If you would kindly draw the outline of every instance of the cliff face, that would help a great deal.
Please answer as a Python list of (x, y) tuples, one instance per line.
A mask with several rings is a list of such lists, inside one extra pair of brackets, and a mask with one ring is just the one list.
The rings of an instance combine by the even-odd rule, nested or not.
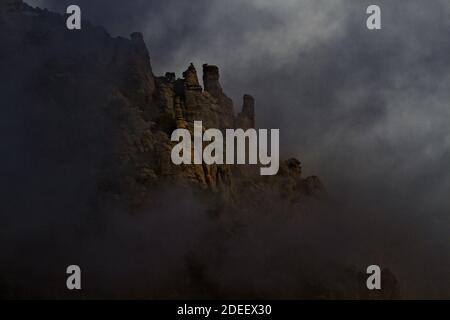
[(299, 161), (291, 160), (283, 164), (278, 176), (262, 179), (254, 168), (222, 165), (173, 165), (170, 159), (171, 150), (174, 144), (170, 140), (171, 133), (177, 128), (193, 129), (193, 122), (202, 120), (204, 128), (255, 128), (255, 99), (245, 94), (241, 113), (235, 116), (232, 100), (224, 93), (221, 85), (218, 66), (203, 64), (203, 89), (200, 85), (196, 68), (191, 64), (179, 79), (173, 72), (157, 78), (153, 74), (149, 55), (141, 33), (133, 33), (129, 39), (110, 37), (105, 30), (85, 22), (81, 31), (70, 31), (65, 28), (65, 17), (44, 10), (31, 8), (20, 1), (10, 1), (3, 6), (0, 22), (1, 36), (3, 40), (1, 57), (3, 76), (16, 77), (23, 87), (4, 88), (4, 94), (11, 97), (9, 107), (22, 110), (26, 108), (31, 128), (39, 128), (33, 142), (37, 150), (47, 149), (48, 154), (59, 155), (71, 161), (77, 158), (96, 158), (99, 192), (129, 199), (133, 205), (139, 205), (152, 190), (162, 183), (190, 186), (211, 192), (231, 205), (245, 206), (246, 202), (239, 199), (243, 193), (250, 200), (261, 189), (269, 189), (279, 197), (283, 197), (295, 202), (305, 195), (311, 195), (323, 189), (318, 178), (302, 178)]

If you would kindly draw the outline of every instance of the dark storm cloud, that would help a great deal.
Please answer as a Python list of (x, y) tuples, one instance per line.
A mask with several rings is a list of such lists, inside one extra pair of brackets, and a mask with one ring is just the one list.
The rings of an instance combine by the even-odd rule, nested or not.
[[(373, 32), (365, 28), (366, 10), (371, 1), (232, 1), (77, 1), (87, 18), (106, 27), (114, 35), (126, 35), (134, 30), (145, 33), (155, 72), (175, 71), (179, 74), (192, 60), (199, 68), (203, 62), (220, 65), (224, 89), (234, 98), (236, 110), (240, 107), (243, 92), (254, 94), (257, 101), (257, 120), (260, 127), (281, 128), (282, 153), (301, 157), (306, 172), (321, 175), (332, 194), (346, 205), (339, 213), (350, 215), (342, 221), (354, 221), (354, 229), (374, 228), (373, 232), (383, 232), (384, 240), (373, 238), (372, 244), (379, 241), (379, 257), (405, 271), (411, 279), (428, 282), (428, 278), (420, 273), (426, 260), (435, 265), (435, 277), (450, 269), (448, 235), (449, 226), (450, 153), (450, 41), (450, 4), (446, 1), (376, 1), (382, 8), (382, 30)], [(32, 3), (62, 11), (71, 1), (35, 1)], [(426, 283), (408, 285), (411, 290), (426, 287), (429, 293), (448, 292), (447, 281), (441, 281), (441, 288), (429, 288)], [(411, 261), (410, 269), (397, 261)], [(440, 278), (431, 278), (436, 284)]]
[[(96, 24), (105, 26), (113, 36), (124, 36), (128, 37), (131, 32), (140, 31), (144, 33), (149, 47), (159, 63), (172, 63), (175, 55), (180, 46), (190, 41), (185, 36), (197, 36), (196, 41), (201, 39), (209, 31), (202, 29), (202, 22), (207, 15), (212, 5), (211, 1), (202, 0), (191, 2), (172, 0), (164, 1), (142, 0), (130, 1), (125, 4), (121, 0), (105, 1), (93, 1), (83, 0), (75, 2), (82, 8), (83, 16)], [(69, 4), (76, 4), (72, 1), (35, 0), (27, 2), (34, 6), (45, 7), (63, 13)]]

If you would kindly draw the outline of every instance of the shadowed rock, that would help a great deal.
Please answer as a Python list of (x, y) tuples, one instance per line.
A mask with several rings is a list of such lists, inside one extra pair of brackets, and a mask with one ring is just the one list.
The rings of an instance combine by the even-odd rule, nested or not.
[(242, 112), (238, 114), (237, 122), (237, 126), (244, 129), (253, 128), (255, 127), (255, 102), (254, 98), (250, 95), (246, 94), (243, 98), (243, 103)]

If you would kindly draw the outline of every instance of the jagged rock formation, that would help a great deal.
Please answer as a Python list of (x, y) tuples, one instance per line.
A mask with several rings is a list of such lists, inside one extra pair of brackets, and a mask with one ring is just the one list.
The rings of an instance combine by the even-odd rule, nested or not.
[[(299, 202), (302, 196), (319, 194), (325, 189), (317, 177), (303, 178), (299, 161), (294, 159), (289, 160), (283, 164), (279, 176), (264, 179), (250, 166), (239, 167), (223, 165), (191, 165), (175, 166), (170, 164), (168, 153), (173, 144), (167, 140), (174, 128), (187, 128), (193, 132), (193, 121), (202, 120), (204, 127), (224, 129), (231, 128), (255, 129), (255, 99), (249, 95), (244, 95), (242, 111), (236, 118), (234, 114), (233, 102), (222, 90), (219, 80), (219, 70), (217, 66), (203, 65), (203, 74), (204, 90), (199, 84), (196, 68), (191, 64), (183, 74), (183, 78), (177, 80), (174, 73), (168, 73), (163, 77), (156, 77), (156, 95), (155, 99), (160, 106), (159, 113), (154, 120), (156, 124), (157, 131), (161, 130), (165, 135), (163, 140), (159, 140), (156, 144), (162, 144), (159, 148), (165, 150), (165, 156), (167, 160), (162, 163), (163, 167), (151, 167), (150, 171), (157, 172), (156, 176), (172, 179), (179, 183), (188, 182), (218, 194), (229, 203), (239, 202), (239, 196), (245, 195), (245, 201), (241, 201), (240, 206), (247, 206), (251, 197), (261, 193), (261, 189), (277, 189), (277, 197), (289, 198), (292, 203)], [(267, 198), (257, 197), (259, 202)], [(148, 131), (149, 136), (156, 132)]]
[[(4, 67), (7, 72), (26, 75), (28, 69), (35, 70), (36, 79), (29, 78), (28, 89), (31, 112), (40, 108), (49, 113), (48, 117), (65, 112), (81, 123), (72, 122), (64, 123), (70, 127), (80, 126), (89, 137), (95, 136), (97, 140), (106, 142), (97, 152), (102, 153), (102, 165), (98, 177), (100, 191), (129, 199), (133, 205), (139, 205), (150, 191), (163, 182), (193, 186), (213, 193), (232, 204), (243, 194), (251, 196), (251, 189), (257, 190), (271, 185), (270, 190), (277, 186), (277, 195), (293, 200), (322, 191), (323, 187), (317, 178), (303, 178), (299, 169), (300, 163), (291, 160), (284, 164), (278, 177), (263, 179), (250, 167), (238, 167), (223, 165), (173, 165), (170, 159), (170, 153), (174, 144), (170, 140), (171, 132), (178, 127), (193, 130), (193, 120), (202, 120), (205, 128), (255, 128), (255, 98), (244, 94), (242, 111), (235, 117), (233, 102), (222, 90), (218, 66), (203, 64), (203, 89), (200, 85), (195, 67), (192, 63), (179, 79), (171, 72), (159, 78), (153, 75), (150, 58), (141, 33), (132, 33), (130, 39), (112, 38), (101, 28), (92, 26), (85, 22), (81, 31), (70, 31), (65, 28), (64, 17), (38, 8), (34, 9), (18, 1), (8, 1), (3, 3), (0, 23), (3, 46), (2, 61), (9, 61)], [(61, 130), (61, 144), (75, 144), (71, 135), (65, 136)], [(85, 146), (92, 144), (92, 139), (86, 137)], [(67, 152), (49, 146), (57, 153)], [(33, 52), (33, 59), (30, 59), (29, 52)], [(240, 205), (245, 206), (246, 202), (242, 200)], [(31, 65), (23, 65), (24, 60)]]

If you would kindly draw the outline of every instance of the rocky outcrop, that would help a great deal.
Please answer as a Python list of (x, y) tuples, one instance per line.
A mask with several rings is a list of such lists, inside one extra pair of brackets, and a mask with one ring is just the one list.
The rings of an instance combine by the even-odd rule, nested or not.
[(220, 128), (234, 128), (234, 113), (233, 102), (223, 91), (219, 81), (220, 77), (219, 68), (216, 66), (205, 64), (203, 66), (203, 80), (205, 88), (205, 91), (211, 95), (221, 107), (219, 111), (219, 115), (221, 119)]
[[(2, 66), (7, 74), (21, 75), (25, 80), (29, 94), (26, 98), (30, 114), (34, 114), (36, 122), (56, 121), (59, 127), (58, 140), (61, 145), (79, 144), (79, 149), (60, 150), (56, 144), (51, 147), (54, 153), (76, 158), (84, 153), (83, 148), (92, 149), (93, 156), (101, 158), (102, 162), (98, 169), (98, 182), (100, 193), (126, 199), (134, 206), (139, 206), (153, 190), (163, 183), (193, 187), (214, 194), (228, 205), (245, 207), (248, 202), (240, 200), (248, 198), (259, 198), (250, 191), (269, 187), (271, 192), (294, 203), (304, 196), (320, 193), (323, 188), (317, 178), (303, 178), (300, 170), (292, 168), (300, 164), (292, 160), (284, 164), (278, 176), (266, 179), (261, 178), (255, 168), (245, 166), (239, 167), (224, 165), (172, 165), (170, 154), (174, 143), (170, 141), (171, 132), (178, 127), (193, 130), (193, 121), (202, 120), (204, 128), (255, 128), (255, 98), (244, 94), (242, 110), (236, 117), (233, 102), (224, 92), (220, 83), (220, 75), (218, 66), (204, 64), (202, 71), (204, 89), (200, 84), (196, 68), (191, 63), (180, 78), (170, 71), (163, 76), (154, 76), (148, 51), (141, 33), (132, 33), (130, 39), (110, 37), (103, 28), (93, 26), (86, 22), (81, 31), (68, 31), (65, 26), (65, 17), (38, 8), (34, 9), (18, 1), (2, 1), (0, 26), (3, 42)], [(82, 133), (76, 137), (67, 128), (75, 128)], [(55, 133), (48, 131), (49, 136)]]

